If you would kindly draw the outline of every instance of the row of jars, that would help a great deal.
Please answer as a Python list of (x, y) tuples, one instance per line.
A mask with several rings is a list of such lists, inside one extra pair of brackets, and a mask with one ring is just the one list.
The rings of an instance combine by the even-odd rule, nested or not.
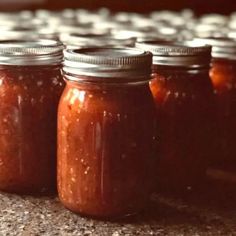
[(212, 38), (197, 39), (180, 43), (168, 41), (138, 41), (133, 48), (117, 47), (93, 47), (77, 49), (66, 49), (63, 56), (64, 45), (60, 41), (50, 40), (27, 40), (0, 41), (0, 190), (22, 194), (43, 194), (55, 191), (57, 184), (60, 200), (69, 209), (83, 215), (101, 218), (112, 218), (135, 214), (145, 207), (151, 193), (158, 190), (160, 185), (175, 189), (180, 189), (198, 185), (205, 181), (208, 168), (216, 166), (235, 165), (236, 150), (235, 146), (236, 134), (236, 125), (235, 121), (236, 105), (235, 79), (236, 75), (236, 44), (233, 40)]
[(157, 37), (164, 39), (189, 40), (195, 37), (223, 37), (236, 38), (236, 12), (228, 16), (217, 14), (207, 14), (197, 18), (192, 10), (186, 9), (180, 12), (162, 11), (156, 11), (148, 14), (128, 13), (122, 12), (112, 13), (107, 9), (100, 9), (93, 12), (82, 9), (64, 9), (66, 10), (56, 12), (44, 10), (38, 10), (34, 12), (28, 11), (24, 11), (17, 13), (8, 13), (0, 12), (0, 29), (1, 31), (0, 40), (7, 39), (26, 38), (36, 38), (41, 37), (45, 38), (65, 40), (66, 35), (75, 34), (84, 38), (83, 43), (87, 40), (91, 43), (90, 38), (93, 36), (101, 36), (106, 37), (110, 36), (119, 40), (124, 39), (138, 38), (139, 39)]

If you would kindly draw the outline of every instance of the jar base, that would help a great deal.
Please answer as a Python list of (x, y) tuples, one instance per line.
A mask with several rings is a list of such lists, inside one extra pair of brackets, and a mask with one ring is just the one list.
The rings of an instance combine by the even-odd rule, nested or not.
[(61, 202), (66, 209), (84, 218), (88, 218), (100, 221), (111, 221), (109, 222), (123, 221), (127, 219), (130, 219), (140, 214), (144, 209), (144, 207), (139, 210), (133, 211), (132, 210), (128, 211), (125, 213), (104, 214), (97, 214), (87, 213), (80, 211), (69, 205), (64, 203), (62, 200)]

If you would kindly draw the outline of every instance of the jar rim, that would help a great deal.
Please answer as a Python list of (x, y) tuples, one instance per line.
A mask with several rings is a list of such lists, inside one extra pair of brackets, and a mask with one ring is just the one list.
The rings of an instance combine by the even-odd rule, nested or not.
[(12, 39), (14, 40), (0, 40), (0, 64), (5, 65), (49, 65), (53, 64), (53, 65), (62, 63), (63, 58), (63, 51), (64, 47), (62, 43), (56, 40), (42, 39), (34, 39), (30, 40), (16, 39), (18, 40)]
[(110, 78), (115, 77), (119, 78), (130, 77), (146, 77), (151, 74), (152, 54), (139, 49), (131, 48), (93, 47), (88, 48), (76, 49), (68, 49), (64, 50), (64, 61), (63, 72), (72, 74), (99, 77)]
[(144, 50), (149, 51), (153, 54), (153, 65), (159, 65), (180, 66), (189, 67), (193, 68), (209, 66), (210, 61), (211, 57), (211, 46), (206, 44), (199, 43), (192, 41), (177, 42), (172, 40), (159, 40), (155, 41), (140, 41), (136, 42), (136, 47)]

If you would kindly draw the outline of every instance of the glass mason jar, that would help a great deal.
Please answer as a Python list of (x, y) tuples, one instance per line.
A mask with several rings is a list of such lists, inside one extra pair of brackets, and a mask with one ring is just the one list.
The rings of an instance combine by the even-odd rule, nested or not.
[(58, 120), (58, 188), (60, 200), (67, 208), (82, 215), (100, 218), (116, 218), (136, 213), (145, 207), (151, 190), (151, 168), (153, 160), (153, 151), (155, 139), (155, 106), (148, 82), (150, 80), (152, 55), (141, 50), (122, 48), (86, 48), (77, 50), (65, 50), (65, 60), (63, 69), (66, 82), (66, 87), (59, 103)]
[(215, 107), (213, 88), (209, 75), (209, 66), (211, 55), (211, 47), (194, 44), (193, 42), (179, 43), (155, 41), (137, 42), (136, 47), (153, 53), (153, 78), (150, 83), (151, 90), (156, 103), (159, 124), (160, 142), (159, 152), (160, 157), (157, 168), (157, 180), (160, 186), (174, 190), (181, 190), (201, 184), (205, 177), (206, 169), (210, 162), (213, 154), (212, 153), (215, 149), (215, 137), (214, 133), (215, 123), (214, 117)]
[(56, 133), (57, 107), (64, 85), (60, 70), (63, 54), (63, 45), (57, 41), (51, 40), (21, 41), (0, 41), (0, 189), (4, 191), (26, 194), (40, 194), (52, 192), (56, 189)]
[(203, 39), (195, 39), (195, 41), (206, 43), (212, 46), (212, 67), (210, 72), (210, 76), (212, 81), (217, 99), (218, 115), (217, 113), (218, 123), (219, 151), (214, 162), (208, 172), (210, 176), (217, 179), (221, 179), (229, 181), (235, 181), (236, 168), (236, 148), (235, 144), (236, 136), (236, 43), (234, 40), (226, 38), (207, 38)]

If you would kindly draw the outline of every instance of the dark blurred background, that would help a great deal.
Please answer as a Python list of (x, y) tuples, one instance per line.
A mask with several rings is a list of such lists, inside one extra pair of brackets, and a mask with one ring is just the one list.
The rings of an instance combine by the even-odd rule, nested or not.
[(0, 0), (0, 11), (16, 11), (25, 9), (29, 9), (34, 10), (34, 9), (43, 8), (56, 10), (66, 8), (86, 8), (91, 10), (96, 9), (102, 7), (107, 7), (114, 11), (125, 11), (146, 12), (150, 12), (150, 11), (167, 9), (172, 10), (179, 10), (185, 8), (190, 8), (194, 10), (197, 14), (210, 13), (220, 13), (227, 14), (233, 11), (236, 11), (236, 0), (217, 0), (213, 1), (205, 0), (145, 0), (147, 1), (139, 0), (76, 0)]

